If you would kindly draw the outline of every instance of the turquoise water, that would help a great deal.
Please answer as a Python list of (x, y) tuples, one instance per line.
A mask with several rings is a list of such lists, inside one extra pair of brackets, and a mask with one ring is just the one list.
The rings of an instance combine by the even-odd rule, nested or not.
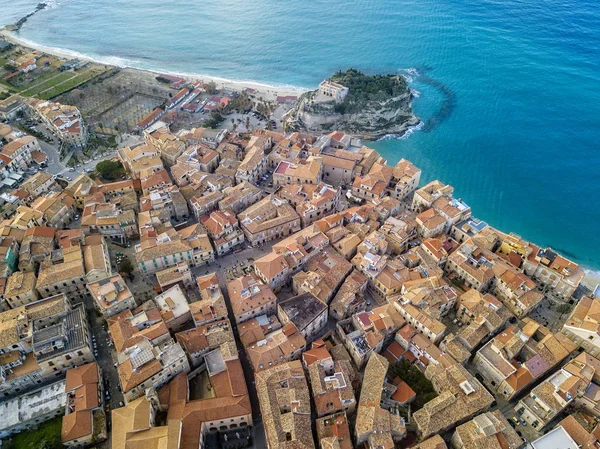
[[(600, 269), (600, 152), (597, 140), (600, 123), (600, 8), (597, 1), (535, 0), (455, 0), (449, 3), (436, 0), (279, 1), (273, 0), (206, 0), (200, 3), (187, 0), (57, 0), (52, 7), (33, 16), (22, 29), (21, 37), (50, 46), (74, 50), (109, 62), (147, 68), (312, 87), (335, 70), (352, 66), (368, 72), (396, 72), (415, 67), (418, 72), (412, 86), (421, 94), (413, 106), (426, 125), (406, 139), (372, 143), (392, 163), (405, 156), (423, 169), (425, 181), (438, 178), (455, 186), (456, 194), (470, 204), (476, 216), (503, 230), (515, 232), (541, 245), (549, 245), (591, 269)], [(34, 8), (37, 1), (16, 0), (0, 7), (0, 21), (8, 23)]]

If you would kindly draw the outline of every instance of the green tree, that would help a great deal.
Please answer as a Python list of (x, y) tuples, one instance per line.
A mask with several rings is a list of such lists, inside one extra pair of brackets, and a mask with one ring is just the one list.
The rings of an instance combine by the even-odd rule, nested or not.
[(117, 161), (106, 160), (100, 162), (96, 165), (96, 169), (104, 179), (111, 180), (117, 179), (125, 174), (125, 171), (121, 163)]
[(224, 119), (222, 115), (218, 112), (217, 113), (216, 111), (211, 113), (211, 118), (203, 122), (203, 126), (209, 128), (216, 128)]
[(391, 365), (389, 369), (391, 379), (398, 377), (409, 385), (417, 395), (414, 405), (415, 409), (422, 408), (424, 404), (438, 396), (432, 384), (419, 369), (412, 365), (406, 360), (402, 360)]
[(563, 303), (565, 304), (562, 304), (557, 307), (557, 312), (560, 313), (559, 320), (560, 320), (565, 313), (569, 313), (571, 311), (572, 307), (573, 306), (567, 303)]
[(134, 267), (131, 261), (126, 257), (124, 257), (121, 261), (119, 265), (119, 271), (129, 275), (134, 271)]
[(217, 91), (217, 87), (215, 82), (214, 81), (210, 81), (206, 86), (206, 92), (211, 95), (216, 93)]

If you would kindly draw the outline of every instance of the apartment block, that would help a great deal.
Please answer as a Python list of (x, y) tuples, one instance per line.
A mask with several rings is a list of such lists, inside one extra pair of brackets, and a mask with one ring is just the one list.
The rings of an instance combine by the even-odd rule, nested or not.
[(327, 323), (328, 315), (328, 308), (326, 304), (322, 302), (313, 295), (309, 293), (305, 293), (277, 303), (277, 315), (279, 320), (283, 326), (292, 322), (298, 330), (304, 337), (309, 342), (313, 340)]
[(589, 296), (583, 296), (571, 313), (564, 325), (562, 331), (568, 338), (592, 356), (597, 357), (600, 353), (600, 298), (593, 298)]
[(553, 334), (546, 328), (528, 318), (518, 327), (513, 325), (504, 330), (477, 352), (473, 361), (474, 365), (488, 387), (502, 396), (505, 400), (509, 400), (539, 378), (556, 366), (575, 349), (575, 345), (562, 334)]
[(237, 356), (237, 349), (231, 325), (228, 319), (224, 319), (211, 322), (191, 329), (178, 332), (175, 337), (178, 343), (182, 346), (189, 358), (192, 367), (197, 368), (204, 362), (204, 357), (210, 352), (218, 348), (226, 358)]
[(204, 216), (201, 220), (208, 232), (211, 238), (218, 256), (222, 256), (232, 251), (238, 245), (244, 243), (244, 234), (241, 229), (238, 221), (235, 215), (230, 211), (215, 211), (211, 212), (210, 216)]
[(293, 445), (299, 449), (315, 449), (312, 433), (312, 427), (310, 395), (301, 361), (291, 361), (255, 374), (256, 385), (266, 436), (268, 449), (274, 449), (286, 445)]
[(136, 302), (132, 293), (123, 278), (118, 274), (113, 276), (96, 282), (87, 284), (87, 288), (93, 300), (98, 311), (106, 318), (113, 316), (127, 309), (133, 310), (136, 306)]
[(67, 397), (67, 402), (62, 422), (61, 440), (66, 447), (80, 447), (105, 440), (107, 436), (107, 428), (105, 412), (103, 408), (103, 384), (100, 370), (98, 364), (94, 362), (67, 370), (65, 390)]
[(293, 162), (281, 161), (273, 174), (273, 185), (276, 187), (288, 184), (310, 184), (317, 185), (322, 181), (323, 167), (323, 159), (317, 156), (309, 156), (306, 160), (298, 159)]
[(419, 410), (413, 414), (413, 421), (416, 426), (419, 436), (424, 439), (436, 434), (440, 434), (486, 410), (491, 406), (494, 398), (477, 379), (470, 374), (462, 365), (456, 364), (449, 367), (431, 364), (426, 369), (425, 375), (432, 383), (439, 396), (428, 402)]
[(248, 241), (254, 246), (264, 243), (268, 241), (289, 235), (301, 230), (301, 221), (296, 211), (285, 201), (273, 195), (268, 196), (241, 212), (238, 216), (241, 226)]
[(255, 145), (248, 149), (242, 162), (238, 168), (235, 177), (236, 184), (242, 183), (244, 181), (254, 184), (256, 184), (259, 178), (265, 174), (267, 167), (267, 157), (265, 156), (264, 149)]
[(204, 276), (199, 276), (196, 280), (199, 292), (200, 292), (201, 300), (190, 304), (190, 310), (195, 326), (199, 327), (210, 322), (227, 318), (228, 314), (224, 297), (221, 291), (216, 274), (212, 273)]
[(230, 302), (237, 323), (241, 323), (255, 317), (262, 315), (274, 315), (277, 311), (277, 298), (270, 287), (262, 282), (253, 272), (252, 274), (233, 279), (227, 283), (227, 288)]
[(355, 428), (355, 432), (357, 444), (366, 444), (366, 447), (394, 447), (394, 443), (406, 436), (406, 429), (404, 420), (401, 416), (381, 407), (381, 403), (386, 383), (386, 377), (389, 364), (385, 358), (377, 354), (373, 354), (366, 367), (358, 405)]
[(50, 298), (40, 300), (0, 314), (0, 325), (2, 338), (0, 344), (3, 354), (0, 366), (2, 377), (0, 384), (0, 393), (6, 396), (27, 391), (41, 382), (62, 377), (69, 368), (93, 361), (89, 329), (84, 307), (80, 304), (72, 308), (64, 293)]
[(67, 400), (67, 396), (65, 392), (65, 380), (61, 380), (33, 391), (19, 395), (18, 397), (5, 401), (0, 404), (0, 409), (3, 418), (0, 427), (0, 438), (6, 438), (29, 429), (33, 429), (41, 423), (64, 414)]
[(13, 310), (14, 309), (36, 301), (39, 299), (39, 294), (35, 288), (37, 279), (33, 272), (26, 272), (16, 271), (6, 281), (4, 292), (4, 298)]
[(582, 268), (577, 264), (567, 259), (554, 251), (550, 248), (542, 249), (530, 243), (529, 253), (526, 258), (523, 266), (524, 272), (545, 287), (547, 287), (558, 297), (567, 300), (571, 297), (581, 282), (585, 274)]
[(482, 413), (468, 422), (457, 427), (453, 435), (451, 440), (453, 448), (458, 449), (467, 449), (475, 447), (484, 447), (490, 449), (516, 449), (522, 446), (523, 441), (500, 411)]

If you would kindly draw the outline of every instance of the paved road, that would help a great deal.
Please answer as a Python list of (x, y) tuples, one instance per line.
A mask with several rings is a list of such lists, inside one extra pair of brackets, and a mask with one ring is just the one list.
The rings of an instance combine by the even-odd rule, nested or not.
[(119, 379), (117, 370), (114, 364), (116, 361), (116, 354), (110, 344), (111, 340), (107, 332), (104, 318), (97, 313), (94, 307), (92, 298), (87, 294), (84, 300), (90, 326), (91, 333), (95, 340), (96, 345), (94, 348), (96, 361), (100, 366), (102, 370), (104, 379), (108, 381), (110, 387), (106, 390), (110, 396), (110, 400), (106, 401), (110, 406), (111, 410), (119, 407), (119, 402), (123, 400), (123, 396), (119, 389)]
[(103, 156), (99, 156), (96, 160), (91, 160), (77, 167), (71, 172), (68, 167), (61, 162), (60, 157), (60, 152), (57, 146), (38, 139), (38, 141), (42, 150), (48, 157), (47, 161), (48, 165), (44, 170), (50, 174), (68, 176), (74, 179), (76, 177), (80, 174), (85, 172), (86, 169), (94, 169), (97, 163), (103, 160), (110, 159), (116, 156), (116, 151), (110, 151)]
[(104, 155), (99, 157), (95, 160), (91, 160), (76, 167), (70, 168), (66, 167), (59, 159), (59, 154), (56, 148), (44, 142), (39, 142), (44, 152), (48, 155), (48, 167), (44, 170), (54, 175), (62, 175), (63, 177), (68, 176), (74, 179), (81, 174), (85, 173), (86, 169), (94, 170), (96, 166), (100, 161), (114, 158), (117, 155), (116, 151), (112, 151)]

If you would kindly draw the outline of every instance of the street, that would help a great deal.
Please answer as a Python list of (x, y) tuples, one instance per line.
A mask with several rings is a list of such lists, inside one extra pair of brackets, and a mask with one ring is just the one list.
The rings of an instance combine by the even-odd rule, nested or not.
[(115, 149), (101, 156), (94, 156), (96, 159), (87, 160), (87, 161), (71, 169), (63, 164), (60, 160), (60, 153), (56, 147), (41, 140), (39, 140), (41, 149), (45, 152), (48, 157), (47, 162), (48, 166), (43, 170), (53, 175), (62, 175), (63, 177), (68, 176), (74, 179), (81, 174), (86, 172), (86, 170), (94, 170), (96, 166), (100, 161), (114, 158), (117, 153)]
[(107, 400), (105, 395), (105, 403), (109, 404), (111, 410), (120, 406), (119, 403), (123, 400), (123, 396), (119, 388), (119, 379), (117, 370), (114, 365), (116, 361), (116, 353), (113, 351), (112, 342), (107, 331), (107, 326), (105, 320), (96, 310), (93, 304), (93, 300), (89, 294), (85, 296), (84, 303), (88, 317), (92, 339), (92, 343), (95, 357), (97, 362), (101, 367), (106, 387), (108, 382), (108, 387), (104, 390), (108, 393), (111, 399)]

